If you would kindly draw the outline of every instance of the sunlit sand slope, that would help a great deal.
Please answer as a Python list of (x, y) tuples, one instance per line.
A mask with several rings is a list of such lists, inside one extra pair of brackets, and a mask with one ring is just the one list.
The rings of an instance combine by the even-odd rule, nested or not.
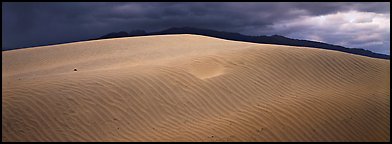
[(8, 51), (2, 52), (2, 141), (390, 141), (390, 61), (354, 55), (335, 51), (287, 46), (259, 44), (231, 41), (196, 35), (162, 35), (89, 41)]

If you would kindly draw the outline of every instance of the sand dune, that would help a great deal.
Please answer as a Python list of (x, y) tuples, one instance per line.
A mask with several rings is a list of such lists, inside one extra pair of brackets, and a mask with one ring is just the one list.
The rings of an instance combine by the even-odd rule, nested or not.
[(2, 52), (2, 141), (390, 141), (390, 61), (319, 49), (259, 44), (231, 41), (196, 35), (162, 35), (89, 41), (8, 51)]

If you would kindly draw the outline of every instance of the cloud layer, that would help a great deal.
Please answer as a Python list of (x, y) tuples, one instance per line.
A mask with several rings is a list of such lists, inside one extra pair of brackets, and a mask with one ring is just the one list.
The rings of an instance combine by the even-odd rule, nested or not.
[(232, 3), (140, 3), (60, 3), (2, 3), (3, 15), (2, 24), (3, 48), (16, 48), (59, 43), (98, 37), (109, 32), (120, 31), (130, 31), (136, 29), (143, 29), (151, 32), (173, 27), (179, 27), (186, 26), (236, 32), (251, 35), (266, 35), (279, 34), (293, 38), (315, 40), (349, 47), (364, 48), (377, 52), (389, 54), (390, 40), (390, 7), (389, 3), (289, 3), (241, 3), (237, 2)]

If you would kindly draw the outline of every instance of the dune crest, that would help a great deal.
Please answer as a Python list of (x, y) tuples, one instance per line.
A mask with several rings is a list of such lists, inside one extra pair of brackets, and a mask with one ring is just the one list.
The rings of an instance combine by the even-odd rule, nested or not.
[(334, 51), (286, 46), (239, 42), (195, 35), (182, 34), (174, 35), (149, 36), (98, 40), (16, 50), (2, 52), (2, 141), (8, 141), (390, 141), (390, 61), (355, 55)]

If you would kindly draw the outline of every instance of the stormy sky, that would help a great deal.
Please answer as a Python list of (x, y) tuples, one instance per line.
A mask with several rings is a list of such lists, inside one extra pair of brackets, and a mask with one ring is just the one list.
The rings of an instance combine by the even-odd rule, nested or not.
[(181, 27), (186, 26), (232, 32), (237, 32), (248, 35), (272, 35), (277, 34), (292, 38), (318, 41), (353, 48), (364, 48), (379, 53), (390, 54), (390, 3), (386, 2), (370, 3), (345, 3), (341, 2), (325, 3), (268, 3), (264, 2), (254, 3), (240, 2), (224, 3), (220, 2), (216, 3), (181, 3), (177, 2), (153, 3), (122, 2), (116, 3), (96, 3), (86, 2), (50, 3), (2, 2), (2, 49), (19, 48), (61, 43), (99, 37), (110, 32), (129, 31), (140, 29), (150, 32), (158, 31), (173, 27)]

